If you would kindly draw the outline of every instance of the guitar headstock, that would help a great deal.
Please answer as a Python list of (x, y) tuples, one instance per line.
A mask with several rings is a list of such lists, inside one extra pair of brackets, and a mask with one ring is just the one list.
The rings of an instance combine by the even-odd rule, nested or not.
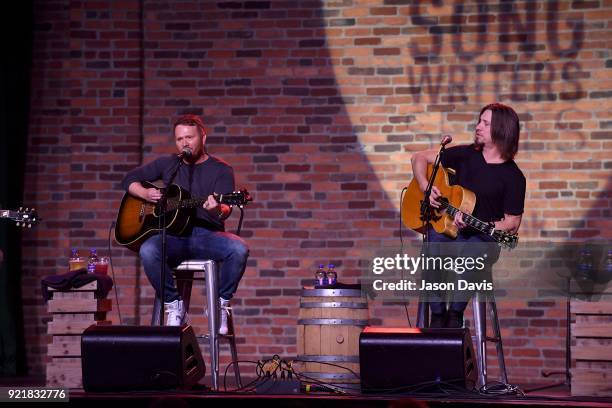
[(34, 208), (25, 208), (21, 207), (17, 210), (3, 210), (1, 214), (2, 218), (8, 218), (14, 220), (16, 224), (16, 226), (20, 226), (24, 228), (30, 228), (34, 225), (38, 223), (40, 220), (36, 211)]
[(517, 246), (518, 242), (518, 234), (511, 234), (504, 231), (499, 230), (495, 230), (493, 234), (495, 240), (501, 245), (509, 249), (513, 249)]
[(230, 205), (243, 206), (247, 204), (253, 200), (253, 199), (249, 192), (245, 189), (238, 190), (240, 191), (224, 194), (220, 194), (215, 196), (218, 202), (223, 204)]

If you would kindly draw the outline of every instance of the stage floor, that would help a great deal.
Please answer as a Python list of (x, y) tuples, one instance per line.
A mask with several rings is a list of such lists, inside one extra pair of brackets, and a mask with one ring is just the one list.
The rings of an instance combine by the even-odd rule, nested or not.
[[(486, 396), (475, 393), (458, 392), (436, 393), (418, 393), (399, 395), (361, 394), (357, 391), (346, 394), (319, 392), (285, 395), (258, 394), (254, 392), (213, 392), (205, 386), (199, 386), (195, 389), (189, 390), (113, 392), (96, 393), (86, 392), (80, 389), (70, 389), (69, 394), (69, 403), (60, 403), (64, 406), (110, 406), (109, 404), (124, 402), (131, 408), (144, 407), (226, 407), (230, 404), (264, 404), (268, 407), (286, 407), (317, 406), (317, 408), (336, 407), (391, 407), (396, 408), (445, 407), (449, 408), (462, 407), (523, 406), (536, 407), (612, 407), (612, 398), (584, 397), (572, 397), (568, 388), (563, 386), (530, 392), (525, 392), (525, 396)], [(36, 378), (0, 378), (0, 387), (44, 387), (44, 379)], [(524, 391), (537, 388), (537, 385), (530, 384), (520, 388)]]
[(82, 406), (101, 403), (107, 405), (122, 400), (132, 407), (201, 406), (211, 407), (222, 406), (227, 407), (227, 404), (264, 404), (269, 407), (286, 407), (315, 406), (319, 408), (330, 407), (392, 407), (396, 408), (425, 407), (490, 407), (494, 406), (565, 407), (612, 407), (612, 398), (571, 397), (568, 391), (559, 391), (535, 392), (522, 397), (511, 396), (503, 397), (475, 395), (472, 397), (449, 394), (445, 395), (422, 394), (402, 395), (343, 395), (327, 393), (318, 393), (287, 395), (264, 395), (252, 393), (238, 393), (186, 392), (112, 393), (87, 393), (75, 390), (70, 393), (70, 402), (74, 405)]

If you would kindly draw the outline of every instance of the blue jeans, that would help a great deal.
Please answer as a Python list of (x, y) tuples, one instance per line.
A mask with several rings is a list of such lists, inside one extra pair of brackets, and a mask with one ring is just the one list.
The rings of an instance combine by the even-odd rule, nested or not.
[[(498, 260), (501, 249), (483, 234), (468, 232), (459, 232), (456, 239), (451, 238), (436, 232), (430, 225), (428, 228), (429, 242), (434, 244), (429, 249), (427, 256), (451, 256), (476, 258), (482, 256), (485, 251), (487, 259), (485, 263), (485, 270), (481, 273), (490, 277), (493, 263)], [(430, 295), (428, 299), (431, 312), (437, 314), (442, 314), (446, 312), (446, 303), (441, 296)], [(467, 308), (467, 301), (451, 301), (448, 307), (448, 311), (462, 312)], [(432, 271), (436, 279), (443, 279), (444, 271)], [(452, 243), (452, 245), (442, 245), (436, 246), (437, 243), (446, 244)], [(466, 277), (471, 277), (469, 272), (466, 272)]]
[[(248, 247), (242, 238), (230, 233), (210, 230), (195, 226), (190, 236), (180, 236), (166, 235), (166, 245), (167, 261), (166, 265), (165, 302), (171, 302), (179, 298), (172, 274), (172, 269), (184, 261), (190, 259), (208, 259), (223, 262), (219, 273), (219, 296), (224, 299), (230, 300), (235, 292), (245, 270), (249, 251)], [(161, 233), (147, 239), (142, 245), (139, 252), (145, 273), (159, 298), (161, 290)]]

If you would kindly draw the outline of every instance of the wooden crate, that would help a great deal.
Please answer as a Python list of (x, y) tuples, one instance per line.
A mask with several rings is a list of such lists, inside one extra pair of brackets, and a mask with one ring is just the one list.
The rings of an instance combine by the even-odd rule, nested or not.
[(81, 343), (81, 336), (83, 331), (93, 324), (112, 324), (106, 319), (106, 315), (112, 308), (112, 301), (108, 299), (96, 299), (95, 294), (97, 287), (97, 282), (92, 282), (82, 287), (66, 291), (58, 291), (49, 287), (50, 298), (47, 304), (47, 311), (53, 316), (47, 327), (47, 333), (52, 335), (52, 341), (48, 346), (47, 354), (50, 359), (46, 367), (47, 387), (82, 388)]
[(574, 322), (571, 327), (572, 345), (571, 353), (572, 359), (572, 375), (571, 392), (573, 396), (587, 396), (608, 397), (612, 396), (612, 290), (607, 289), (602, 293), (595, 294), (596, 301), (588, 301), (572, 298), (570, 307)]

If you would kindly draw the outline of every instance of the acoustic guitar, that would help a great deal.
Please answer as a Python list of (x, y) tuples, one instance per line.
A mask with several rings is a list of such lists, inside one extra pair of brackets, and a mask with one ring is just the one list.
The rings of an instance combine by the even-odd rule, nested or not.
[(24, 228), (30, 228), (35, 225), (41, 220), (38, 215), (35, 209), (25, 208), (21, 207), (17, 210), (8, 210), (0, 209), (0, 218), (6, 218), (15, 221), (16, 226), (20, 226)]
[[(134, 251), (138, 251), (142, 243), (151, 236), (160, 232), (159, 222), (161, 211), (159, 204), (153, 203), (127, 193), (123, 197), (118, 213), (115, 231), (115, 238), (116, 242)], [(191, 219), (195, 218), (195, 209), (203, 205), (207, 198), (192, 198), (188, 191), (175, 184), (172, 184), (165, 189), (167, 198), (166, 203), (165, 226), (168, 234), (181, 235), (188, 227)], [(243, 190), (226, 194), (214, 194), (215, 199), (221, 204), (243, 206), (247, 204), (253, 200), (248, 191), (244, 188)], [(149, 182), (141, 182), (145, 188), (160, 188)]]
[[(471, 191), (458, 185), (450, 185), (448, 172), (455, 172), (440, 166), (433, 183), (440, 190), (442, 197), (438, 200), (441, 204), (440, 208), (429, 207), (429, 217), (430, 223), (435, 231), (453, 238), (457, 237), (458, 230), (454, 223), (454, 218), (458, 211), (464, 213), (463, 220), (469, 226), (488, 235), (492, 240), (509, 249), (515, 248), (518, 243), (518, 235), (495, 229), (494, 225), (480, 220), (472, 215), (476, 202), (475, 194)], [(421, 212), (421, 203), (424, 199), (424, 195), (419, 186), (417, 181), (414, 177), (408, 187), (401, 204), (401, 214), (405, 226), (419, 233), (424, 233), (424, 218)], [(428, 179), (433, 171), (433, 166), (428, 164), (427, 175)]]

